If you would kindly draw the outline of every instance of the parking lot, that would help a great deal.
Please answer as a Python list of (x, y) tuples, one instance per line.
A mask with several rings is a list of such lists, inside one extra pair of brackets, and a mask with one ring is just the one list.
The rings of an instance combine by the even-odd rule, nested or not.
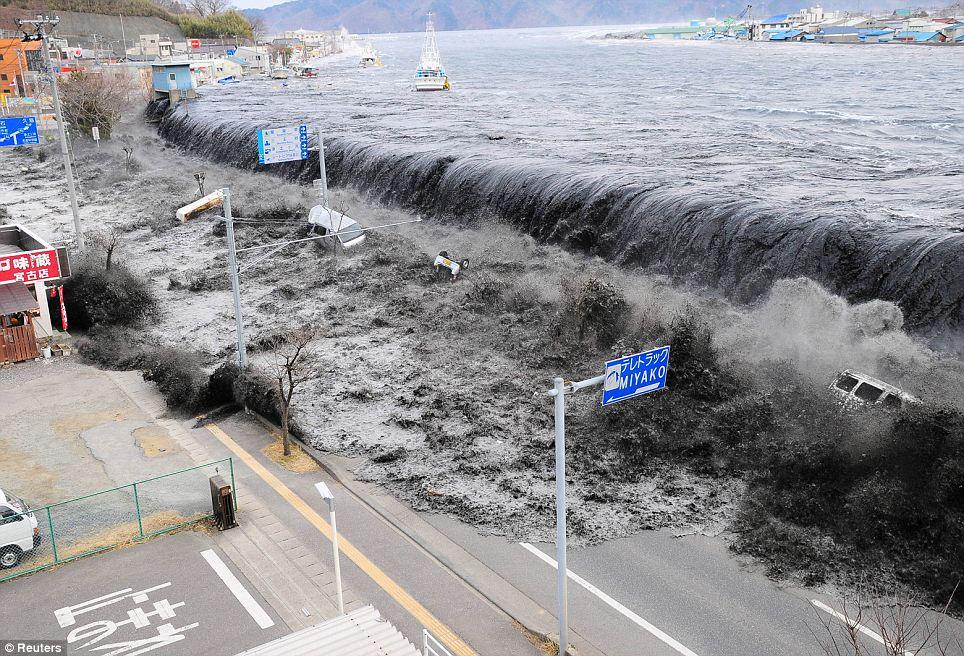
[(159, 656), (193, 654), (228, 656), (290, 632), (272, 609), (205, 532), (198, 530), (160, 537), (140, 545), (86, 558), (47, 572), (26, 576), (0, 584), (0, 608), (4, 608), (0, 642), (15, 640), (66, 640), (69, 654), (142, 654), (148, 651)]

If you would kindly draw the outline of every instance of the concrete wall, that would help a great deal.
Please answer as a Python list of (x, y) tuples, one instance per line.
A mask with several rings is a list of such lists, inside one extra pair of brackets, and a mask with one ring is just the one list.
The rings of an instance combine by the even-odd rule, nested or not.
[[(68, 39), (70, 45), (93, 45), (89, 34), (97, 34), (99, 47), (104, 47), (105, 42), (116, 41), (114, 48), (117, 53), (124, 52), (119, 43), (125, 37), (128, 47), (132, 47), (139, 42), (140, 34), (156, 34), (174, 41), (184, 41), (184, 36), (179, 26), (154, 17), (110, 16), (95, 14), (84, 14), (73, 12), (57, 12), (61, 19), (56, 31), (56, 36)], [(120, 25), (123, 21), (123, 31)]]

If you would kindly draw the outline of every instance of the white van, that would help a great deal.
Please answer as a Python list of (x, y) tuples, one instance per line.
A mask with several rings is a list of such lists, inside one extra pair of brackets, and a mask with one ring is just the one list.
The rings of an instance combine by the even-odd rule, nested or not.
[(36, 518), (25, 502), (13, 495), (0, 490), (0, 569), (7, 569), (17, 566), (25, 553), (40, 545), (41, 538)]
[(323, 235), (328, 234), (337, 234), (337, 238), (343, 247), (347, 249), (357, 246), (365, 241), (366, 235), (361, 226), (353, 219), (330, 208), (320, 205), (316, 205), (310, 210), (308, 220), (313, 232)]
[(831, 390), (846, 401), (878, 405), (890, 409), (900, 409), (906, 403), (920, 403), (919, 399), (890, 384), (857, 371), (851, 370), (845, 370), (839, 374), (831, 385)]

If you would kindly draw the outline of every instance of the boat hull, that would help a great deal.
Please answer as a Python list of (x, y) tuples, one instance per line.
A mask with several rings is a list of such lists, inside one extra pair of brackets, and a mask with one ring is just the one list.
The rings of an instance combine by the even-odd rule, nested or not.
[(429, 77), (417, 77), (415, 80), (415, 91), (437, 91), (448, 90), (449, 88), (448, 78), (444, 76), (433, 76)]

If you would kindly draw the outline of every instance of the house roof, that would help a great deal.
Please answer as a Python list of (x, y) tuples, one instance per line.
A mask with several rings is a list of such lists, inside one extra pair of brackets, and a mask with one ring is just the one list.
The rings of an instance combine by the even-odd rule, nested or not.
[(326, 656), (357, 656), (377, 654), (387, 656), (420, 656), (420, 652), (389, 622), (382, 618), (377, 610), (369, 605), (309, 628), (298, 631), (242, 653), (237, 656), (310, 656), (322, 654)]
[(798, 29), (789, 29), (785, 30), (770, 31), (770, 40), (784, 40), (796, 37), (803, 33), (803, 31)]
[(775, 15), (763, 21), (762, 20), (762, 24), (778, 24), (788, 22), (789, 14), (782, 14), (780, 15)]
[(39, 303), (33, 296), (27, 287), (23, 282), (16, 281), (14, 282), (0, 285), (0, 315), (6, 315), (35, 310), (39, 309)]
[(836, 35), (845, 34), (857, 34), (862, 31), (855, 27), (851, 26), (829, 26), (821, 29), (820, 34)]
[(895, 31), (891, 29), (878, 29), (876, 30), (869, 30), (864, 32), (864, 36), (882, 36), (887, 34), (891, 34)]

